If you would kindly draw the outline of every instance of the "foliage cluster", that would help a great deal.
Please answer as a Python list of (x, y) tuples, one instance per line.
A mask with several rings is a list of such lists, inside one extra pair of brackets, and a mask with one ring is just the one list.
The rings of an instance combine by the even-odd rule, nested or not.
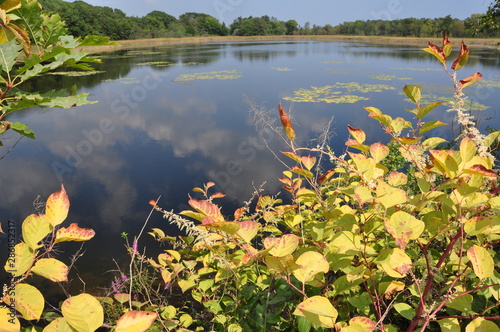
[(142, 17), (129, 17), (123, 11), (104, 6), (93, 6), (83, 1), (68, 2), (61, 0), (40, 0), (46, 10), (59, 13), (63, 20), (67, 22), (70, 33), (75, 36), (82, 37), (89, 35), (98, 35), (107, 36), (114, 40), (120, 40), (150, 38), (204, 36), (212, 35), (223, 36), (227, 35), (248, 36), (285, 35), (351, 35), (413, 37), (441, 37), (446, 30), (450, 36), (459, 38), (468, 37), (499, 37), (498, 25), (488, 23), (494, 15), (494, 4), (484, 20), (481, 13), (474, 14), (464, 20), (453, 18), (449, 15), (441, 18), (410, 18), (390, 20), (378, 19), (363, 21), (345, 22), (335, 26), (328, 24), (322, 26), (306, 22), (302, 28), (294, 19), (282, 20), (266, 15), (259, 17), (238, 17), (229, 26), (210, 15), (198, 13), (186, 13), (177, 18), (164, 12), (156, 10)]
[(0, 64), (0, 135), (11, 129), (29, 138), (35, 138), (34, 134), (26, 124), (7, 121), (6, 117), (13, 112), (37, 106), (42, 107), (57, 107), (68, 108), (89, 103), (86, 93), (76, 94), (76, 86), (60, 91), (52, 91), (36, 92), (23, 90), (23, 84), (35, 76), (54, 71), (60, 68), (70, 68), (78, 70), (92, 70), (88, 63), (98, 62), (95, 58), (88, 57), (86, 53), (73, 51), (75, 47), (83, 45), (87, 42), (96, 41), (91, 38), (82, 41), (72, 36), (68, 35), (64, 23), (58, 14), (51, 15), (41, 11), (38, 1), (28, 0), (13, 0), (0, 3), (0, 56), (2, 60)]

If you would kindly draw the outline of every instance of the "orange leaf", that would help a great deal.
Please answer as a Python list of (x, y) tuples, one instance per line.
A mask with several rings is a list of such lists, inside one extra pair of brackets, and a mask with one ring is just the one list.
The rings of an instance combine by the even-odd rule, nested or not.
[(91, 239), (95, 234), (95, 230), (88, 228), (80, 228), (77, 223), (73, 223), (67, 228), (62, 228), (58, 230), (56, 234), (56, 238), (55, 242), (78, 241), (86, 241)]
[(302, 164), (310, 171), (316, 162), (316, 158), (311, 156), (303, 156), (305, 157), (301, 157)]
[(291, 122), (288, 116), (285, 112), (281, 105), (282, 104), (278, 104), (279, 113), (281, 122), (284, 130), (287, 136), (290, 140), (293, 140), (296, 136)]
[(56, 226), (62, 223), (66, 218), (68, 214), (70, 203), (67, 194), (63, 185), (61, 185), (61, 190), (50, 195), (46, 203), (46, 212), (47, 220), (52, 226)]
[(472, 85), (484, 77), (483, 76), (481, 73), (477, 72), (472, 75), (462, 80), (460, 80), (461, 88), (464, 89), (464, 88)]

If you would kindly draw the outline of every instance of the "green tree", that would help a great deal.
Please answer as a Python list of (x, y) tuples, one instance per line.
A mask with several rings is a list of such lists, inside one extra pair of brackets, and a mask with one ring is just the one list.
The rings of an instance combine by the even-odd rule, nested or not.
[(287, 20), (285, 24), (286, 30), (286, 34), (289, 35), (293, 35), (298, 28), (298, 23), (294, 20)]

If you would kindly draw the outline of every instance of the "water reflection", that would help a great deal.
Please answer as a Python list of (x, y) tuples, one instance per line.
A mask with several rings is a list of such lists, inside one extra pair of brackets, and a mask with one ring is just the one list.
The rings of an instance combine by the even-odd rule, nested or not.
[[(423, 84), (431, 87), (429, 92), (449, 94), (449, 78), (441, 72), (421, 70), (435, 65), (430, 56), (418, 49), (393, 47), (389, 48), (352, 43), (306, 42), (219, 43), (157, 47), (141, 52), (124, 51), (102, 56), (103, 62), (95, 67), (103, 73), (81, 77), (51, 76), (32, 82), (29, 88), (40, 91), (49, 87), (59, 89), (77, 83), (81, 91), (91, 93), (89, 98), (99, 103), (69, 110), (52, 109), (24, 111), (14, 115), (11, 119), (26, 122), (37, 135), (36, 141), (22, 140), (6, 158), (0, 161), (0, 186), (5, 190), (0, 200), (0, 214), (3, 220), (11, 219), (19, 222), (33, 210), (32, 202), (38, 194), (45, 198), (63, 182), (72, 202), (69, 220), (96, 229), (97, 235), (78, 264), (82, 272), (90, 266), (97, 276), (113, 267), (112, 258), (125, 262), (120, 233), (137, 234), (149, 212), (148, 201), (161, 195), (160, 205), (166, 209), (183, 210), (191, 189), (208, 181), (216, 181), (219, 190), (227, 194), (224, 213), (231, 216), (234, 208), (249, 198), (256, 187), (267, 181), (265, 188), (273, 194), (280, 190), (276, 179), (284, 168), (266, 147), (264, 140), (276, 151), (284, 150), (284, 146), (273, 132), (257, 127), (244, 96), (274, 112), (278, 102), (300, 89), (352, 82), (391, 84), (395, 89), (383, 93), (367, 92), (362, 95), (370, 99), (352, 104), (302, 103), (282, 103), (293, 110), (300, 144), (309, 145), (333, 116), (334, 135), (331, 144), (337, 153), (342, 153), (347, 135), (346, 124), (363, 128), (372, 142), (387, 140), (375, 121), (369, 119), (363, 107), (374, 106), (393, 116), (406, 116), (404, 109), (412, 107), (400, 92), (404, 84)], [(228, 79), (195, 80), (187, 84), (174, 81), (178, 75), (234, 69), (242, 73), (242, 78)], [(495, 51), (483, 50), (473, 59), (472, 68), (463, 70), (465, 74), (475, 71), (491, 72), (492, 76), (499, 75), (498, 63), (492, 68)], [(492, 107), (498, 104), (498, 86), (471, 91), (473, 97)], [(158, 214), (154, 214), (147, 227), (161, 227), (175, 233)], [(377, 74), (412, 78), (406, 81), (381, 81), (376, 79)], [(436, 113), (435, 118), (447, 122), (453, 117), (444, 107)], [(147, 245), (151, 253), (158, 246), (143, 238), (141, 245)], [(494, 118), (487, 124), (499, 128), (499, 120)], [(289, 67), (292, 71), (275, 71), (274, 67)], [(444, 135), (450, 129), (439, 128)], [(15, 142), (14, 136), (6, 142)]]

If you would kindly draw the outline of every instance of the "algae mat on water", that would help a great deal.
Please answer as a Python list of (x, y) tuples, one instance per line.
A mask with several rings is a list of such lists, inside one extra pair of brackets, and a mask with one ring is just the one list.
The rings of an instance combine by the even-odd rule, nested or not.
[(369, 98), (362, 96), (348, 93), (356, 92), (360, 93), (377, 92), (382, 92), (386, 90), (392, 90), (396, 88), (383, 84), (363, 84), (355, 82), (340, 83), (340, 82), (333, 85), (329, 85), (320, 87), (311, 86), (311, 89), (301, 89), (294, 92), (294, 97), (285, 97), (284, 100), (288, 100), (294, 102), (315, 102), (338, 103), (354, 103), (361, 100), (369, 100)]
[(230, 79), (234, 79), (238, 78), (242, 76), (239, 71), (233, 70), (223, 70), (221, 71), (204, 72), (189, 74), (183, 74), (174, 79), (174, 81), (178, 81), (183, 82), (197, 80), (219, 79), (223, 80)]

